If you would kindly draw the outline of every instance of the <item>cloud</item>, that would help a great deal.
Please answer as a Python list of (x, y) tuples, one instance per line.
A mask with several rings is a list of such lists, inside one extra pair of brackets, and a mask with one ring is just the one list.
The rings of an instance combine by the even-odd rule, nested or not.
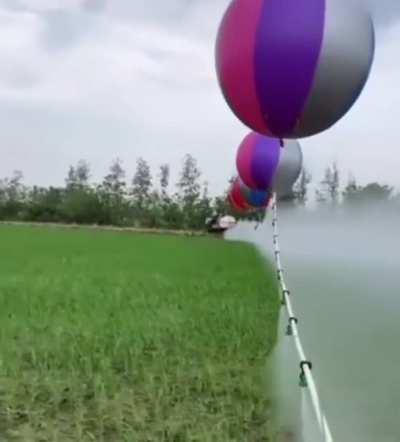
[(365, 0), (371, 11), (378, 27), (385, 27), (400, 20), (400, 3), (396, 0)]
[(93, 13), (101, 12), (105, 8), (107, 4), (107, 0), (84, 0), (82, 4), (83, 9), (89, 12), (95, 12)]
[[(196, 156), (214, 192), (225, 188), (227, 178), (234, 170), (234, 158), (236, 147), (247, 131), (229, 111), (218, 89), (214, 67), (214, 40), (218, 24), (228, 0), (148, 0), (115, 0), (111, 1), (79, 0), (0, 0), (0, 146), (3, 156), (0, 166), (0, 176), (11, 173), (14, 168), (24, 170), (28, 183), (62, 183), (67, 166), (83, 157), (92, 163), (96, 180), (104, 173), (112, 158), (121, 156), (131, 176), (137, 155), (147, 158), (154, 168), (168, 160), (176, 172), (185, 153), (190, 152)], [(399, 158), (395, 146), (395, 109), (400, 103), (397, 81), (400, 69), (397, 57), (400, 29), (395, 19), (397, 3), (388, 1), (378, 17), (380, 29), (385, 30), (379, 38), (377, 60), (367, 89), (349, 115), (333, 129), (322, 135), (303, 142), (307, 163), (317, 177), (330, 159), (337, 159), (344, 169), (351, 169), (364, 180), (374, 179), (379, 175), (400, 185), (394, 158)]]
[[(8, 74), (3, 71), (0, 77), (0, 97), (3, 103), (3, 113), (14, 117), (11, 125), (9, 118), (0, 122), (0, 142), (16, 145), (0, 167), (0, 174), (9, 173), (12, 168), (23, 168), (30, 181), (49, 182), (62, 180), (62, 171), (43, 173), (43, 158), (30, 158), (32, 152), (45, 152), (46, 160), (53, 164), (60, 164), (52, 158), (66, 157), (62, 169), (79, 158), (86, 157), (102, 172), (111, 158), (118, 155), (126, 158), (128, 163), (133, 164), (136, 156), (141, 155), (153, 160), (153, 166), (170, 159), (178, 168), (179, 160), (185, 152), (190, 151), (197, 133), (203, 132), (203, 123), (194, 120), (196, 113), (204, 107), (203, 101), (209, 99), (208, 88), (215, 88), (213, 67), (209, 62), (210, 53), (208, 44), (186, 36), (182, 32), (150, 23), (131, 25), (127, 21), (111, 20), (102, 14), (90, 18), (91, 30), (69, 40), (69, 32), (64, 32), (69, 45), (56, 39), (49, 51), (49, 20), (54, 20), (55, 14), (72, 14), (83, 22), (74, 25), (79, 29), (88, 18), (85, 11), (69, 10), (60, 12), (43, 3), (39, 12), (27, 6), (24, 10), (6, 10), (4, 20), (10, 28), (2, 27), (4, 47), (0, 46), (0, 60), (7, 60)], [(202, 120), (206, 123), (211, 114), (206, 107)], [(43, 137), (42, 128), (50, 125), (52, 129)], [(14, 161), (17, 153), (19, 161)]]
[(33, 14), (27, 12), (21, 13), (15, 13), (4, 11), (0, 11), (0, 26), (1, 30), (0, 47), (0, 57), (2, 68), (0, 72), (0, 93), (11, 93), (15, 90), (22, 90), (33, 87), (40, 82), (44, 74), (43, 69), (44, 60), (37, 45), (37, 40), (40, 34), (43, 30), (43, 24), (38, 17)]

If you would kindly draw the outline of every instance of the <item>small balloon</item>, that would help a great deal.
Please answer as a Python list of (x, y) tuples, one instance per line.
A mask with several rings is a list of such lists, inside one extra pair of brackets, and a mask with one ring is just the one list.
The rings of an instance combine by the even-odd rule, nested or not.
[(272, 186), (275, 174), (279, 164), (280, 153), (281, 149), (281, 144), (278, 139), (264, 136), (254, 132), (247, 135), (239, 147), (236, 160), (237, 169), (240, 177), (244, 184), (253, 189), (264, 191)]
[(245, 199), (242, 193), (240, 185), (240, 180), (236, 179), (233, 184), (229, 195), (231, 199), (235, 206), (236, 206), (240, 209), (245, 211), (249, 211), (250, 210), (250, 206), (249, 205)]
[(290, 195), (292, 192), (293, 186), (299, 177), (303, 166), (303, 154), (299, 142), (295, 140), (289, 140), (284, 142), (283, 148), (281, 149), (279, 163), (272, 186), (274, 191), (280, 197), (284, 197)]
[(291, 191), (293, 185), (299, 176), (302, 168), (303, 160), (300, 144), (294, 140), (280, 140), (252, 132), (245, 137), (238, 150), (236, 162), (239, 176), (245, 185), (255, 190), (264, 191), (270, 189), (278, 193), (279, 196), (283, 196)]
[(240, 184), (241, 192), (247, 203), (253, 208), (257, 209), (266, 208), (270, 201), (271, 197), (271, 193), (268, 191), (263, 191), (251, 189), (242, 182)]
[(228, 197), (228, 201), (233, 211), (239, 215), (243, 215), (247, 213), (249, 210), (250, 209), (245, 209), (237, 205), (237, 204), (234, 199), (233, 199), (231, 194), (229, 194)]
[(250, 128), (262, 134), (280, 138), (299, 138), (313, 135), (328, 129), (345, 115), (356, 101), (367, 81), (373, 61), (375, 45), (374, 27), (370, 15), (360, 4), (350, 0), (233, 0), (225, 13), (218, 34), (216, 48), (216, 65), (219, 82), (227, 103), (239, 119)]

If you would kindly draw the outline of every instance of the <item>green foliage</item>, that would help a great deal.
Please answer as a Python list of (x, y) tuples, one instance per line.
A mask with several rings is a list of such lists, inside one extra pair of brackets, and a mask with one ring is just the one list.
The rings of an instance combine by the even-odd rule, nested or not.
[(84, 188), (88, 186), (90, 175), (90, 167), (88, 163), (84, 160), (80, 160), (76, 166), (77, 167), (70, 166), (66, 180), (66, 187), (68, 191), (72, 191), (72, 190)]
[[(196, 161), (191, 155), (185, 155), (174, 193), (170, 184), (170, 168), (168, 164), (161, 164), (154, 183), (149, 165), (144, 159), (139, 158), (133, 179), (128, 179), (120, 159), (115, 159), (111, 164), (108, 172), (100, 184), (90, 183), (90, 165), (82, 160), (76, 165), (70, 167), (63, 188), (33, 186), (29, 188), (23, 184), (22, 172), (15, 172), (11, 177), (0, 180), (0, 220), (71, 223), (185, 230), (203, 230), (207, 228), (206, 221), (212, 218), (229, 214), (238, 219), (262, 222), (266, 215), (266, 209), (240, 214), (233, 211), (227, 199), (234, 177), (230, 179), (227, 188), (223, 194), (213, 198), (209, 196), (208, 183), (203, 178)], [(326, 168), (324, 176), (316, 190), (316, 199), (321, 208), (334, 208), (367, 207), (372, 205), (383, 204), (397, 211), (400, 211), (400, 196), (394, 194), (393, 188), (377, 183), (371, 183), (361, 187), (351, 178), (342, 192), (340, 188), (340, 172), (336, 163)], [(305, 168), (293, 188), (293, 194), (279, 200), (286, 206), (294, 205), (305, 206), (309, 201), (309, 186), (311, 182), (311, 176)]]
[(355, 178), (350, 178), (348, 183), (343, 193), (343, 201), (346, 206), (350, 207), (359, 208), (363, 206), (378, 204), (388, 204), (393, 193), (393, 189), (387, 185), (382, 185), (378, 183), (371, 183), (364, 186), (357, 185)]
[(265, 359), (275, 341), (279, 303), (274, 274), (252, 246), (243, 243), (225, 242), (208, 238), (134, 235), (106, 232), (1, 226), (0, 231), (1, 253), (0, 283), (1, 425), (2, 438), (12, 441), (246, 441), (265, 441), (268, 426), (266, 392), (263, 380)]
[[(388, 185), (375, 182), (369, 183), (363, 186), (358, 184), (354, 176), (351, 173), (346, 185), (342, 191), (340, 187), (341, 182), (340, 178), (341, 174), (337, 164), (333, 163), (325, 169), (324, 177), (320, 182), (316, 190), (316, 201), (319, 205), (319, 208), (340, 208), (345, 210), (358, 209), (371, 209), (378, 206), (398, 212), (400, 209), (400, 194), (394, 194), (394, 188)], [(294, 201), (300, 205), (305, 205), (308, 200), (308, 189), (312, 176), (304, 169), (294, 187)]]
[(61, 212), (65, 196), (65, 190), (63, 189), (51, 187), (49, 188), (43, 188), (35, 186), (29, 191), (29, 193), (27, 198), (26, 211), (23, 219), (38, 222), (58, 222), (62, 220)]
[(26, 190), (22, 183), (23, 175), (20, 171), (15, 171), (12, 177), (0, 180), (0, 219), (10, 219), (23, 218), (24, 214), (24, 206), (26, 194)]
[(168, 190), (170, 175), (170, 167), (168, 164), (164, 164), (160, 166), (159, 180), (160, 178), (160, 186), (162, 190), (162, 195), (165, 196), (168, 194)]
[(149, 198), (150, 191), (152, 186), (152, 179), (151, 175), (150, 168), (147, 162), (140, 157), (137, 162), (136, 171), (132, 183), (133, 185), (131, 193), (132, 197), (133, 205), (137, 207), (138, 210), (142, 210), (146, 208)]
[(102, 184), (97, 187), (97, 193), (101, 206), (99, 213), (103, 215), (99, 220), (99, 224), (118, 225), (124, 225), (126, 222), (126, 218), (128, 209), (127, 196), (127, 191), (125, 179), (126, 173), (122, 166), (122, 163), (118, 158), (112, 162), (109, 172), (104, 178)]
[(22, 185), (22, 173), (16, 172), (12, 177), (0, 180), (0, 220), (16, 220), (42, 222), (55, 222), (156, 228), (201, 230), (206, 228), (206, 220), (215, 212), (214, 201), (209, 197), (207, 183), (200, 185), (201, 174), (197, 167), (196, 160), (188, 154), (184, 159), (176, 193), (170, 194), (170, 168), (168, 164), (160, 165), (158, 189), (153, 183), (150, 167), (144, 159), (139, 157), (131, 188), (127, 185), (126, 174), (121, 161), (117, 158), (111, 163), (109, 171), (100, 184), (90, 184), (90, 165), (81, 159), (75, 166), (69, 166), (64, 188), (47, 188), (35, 186), (29, 189)]
[(194, 212), (192, 216), (192, 222), (193, 228), (202, 224), (204, 221), (212, 216), (214, 211), (211, 200), (208, 193), (208, 184), (206, 181), (203, 185), (202, 196), (197, 200)]
[(197, 166), (197, 162), (191, 154), (187, 154), (184, 159), (180, 179), (177, 185), (180, 193), (178, 195), (183, 214), (183, 227), (190, 228), (195, 228), (197, 223), (196, 216), (197, 208), (201, 192), (201, 187), (199, 182), (201, 175), (201, 173)]
[(79, 188), (79, 187), (67, 192), (60, 207), (60, 213), (62, 217), (67, 223), (90, 224), (94, 220), (101, 211), (102, 207), (97, 194), (92, 188)]

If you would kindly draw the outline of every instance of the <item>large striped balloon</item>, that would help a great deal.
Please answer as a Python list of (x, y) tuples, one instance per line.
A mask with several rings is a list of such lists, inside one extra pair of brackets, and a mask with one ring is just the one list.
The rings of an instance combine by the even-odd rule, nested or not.
[(294, 140), (280, 140), (253, 132), (245, 137), (238, 150), (236, 162), (239, 175), (244, 184), (253, 189), (263, 191), (270, 189), (276, 192), (279, 196), (283, 196), (289, 193), (293, 185), (299, 176), (302, 168), (303, 158), (300, 146), (298, 142)]
[(232, 0), (221, 24), (217, 40), (216, 53), (217, 72), (223, 93), (232, 110), (241, 121), (257, 132), (281, 138), (300, 138), (324, 131), (344, 116), (356, 101), (368, 78), (374, 55), (374, 28), (369, 14), (352, 0)]

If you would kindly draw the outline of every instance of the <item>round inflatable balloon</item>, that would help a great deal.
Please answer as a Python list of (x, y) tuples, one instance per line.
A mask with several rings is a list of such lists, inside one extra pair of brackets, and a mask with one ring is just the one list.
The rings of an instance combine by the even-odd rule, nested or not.
[(278, 139), (267, 137), (253, 132), (246, 136), (240, 146), (237, 154), (236, 163), (239, 176), (245, 185), (253, 189), (264, 191), (272, 187), (273, 181), (279, 162), (281, 147), (281, 143)]
[(248, 211), (250, 208), (249, 204), (248, 204), (243, 195), (241, 189), (240, 180), (236, 179), (232, 186), (231, 192), (230, 192), (229, 196), (235, 206), (244, 211)]
[(251, 189), (242, 182), (240, 184), (241, 192), (244, 198), (249, 205), (253, 208), (257, 209), (262, 208), (266, 208), (270, 201), (271, 195), (269, 191), (263, 191)]
[(216, 48), (216, 63), (219, 82), (226, 100), (233, 111), (242, 122), (259, 133), (280, 138), (301, 138), (324, 131), (344, 116), (356, 101), (367, 80), (373, 60), (375, 43), (373, 23), (370, 16), (361, 5), (351, 0), (232, 0), (219, 29)]
[(241, 215), (245, 214), (249, 211), (248, 209), (244, 209), (236, 204), (230, 193), (228, 196), (228, 201), (233, 211)]
[(288, 140), (284, 142), (284, 147), (281, 149), (278, 167), (274, 179), (272, 187), (275, 193), (280, 197), (289, 196), (292, 192), (293, 186), (299, 177), (303, 166), (303, 154), (299, 142), (296, 140)]
[(238, 150), (236, 162), (239, 175), (244, 184), (252, 189), (263, 191), (270, 189), (278, 193), (279, 196), (283, 196), (288, 193), (299, 176), (302, 168), (303, 160), (300, 144), (296, 140), (280, 141), (278, 139), (265, 136), (253, 132), (245, 137)]

